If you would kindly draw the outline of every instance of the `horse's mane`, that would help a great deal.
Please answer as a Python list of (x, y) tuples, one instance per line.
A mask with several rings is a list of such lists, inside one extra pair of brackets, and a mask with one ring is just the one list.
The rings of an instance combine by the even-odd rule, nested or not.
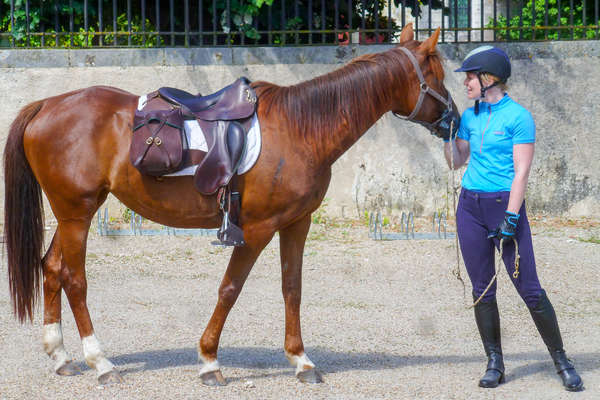
[[(405, 54), (397, 47), (385, 52), (363, 55), (353, 60), (345, 66), (319, 77), (293, 85), (285, 87), (262, 81), (252, 83), (259, 99), (259, 106), (264, 108), (268, 114), (282, 115), (287, 124), (288, 129), (304, 138), (313, 137), (319, 139), (325, 139), (337, 131), (341, 123), (359, 132), (364, 132), (374, 120), (378, 118), (383, 107), (391, 101), (394, 95), (393, 90), (396, 86), (389, 83), (400, 80), (404, 88), (409, 88), (408, 74), (413, 68)], [(429, 55), (429, 67), (441, 83), (445, 77), (439, 54), (436, 52)], [(413, 51), (421, 42), (411, 41), (402, 45)]]

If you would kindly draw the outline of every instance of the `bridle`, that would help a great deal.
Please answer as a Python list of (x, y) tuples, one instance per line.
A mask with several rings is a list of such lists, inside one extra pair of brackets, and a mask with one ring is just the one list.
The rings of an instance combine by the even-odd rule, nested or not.
[[(399, 47), (407, 56), (413, 65), (419, 79), (420, 93), (416, 105), (410, 114), (406, 117), (393, 112), (394, 115), (399, 118), (417, 123), (427, 128), (434, 135), (434, 131), (438, 128), (449, 130), (451, 125), (450, 122), (454, 119), (453, 112), (452, 98), (449, 91), (447, 99), (427, 85), (420, 67), (417, 60), (410, 50), (404, 47)], [(446, 109), (438, 120), (431, 123), (414, 119), (420, 110), (426, 94), (429, 94), (446, 106)], [(455, 124), (456, 130), (457, 128), (457, 124)]]

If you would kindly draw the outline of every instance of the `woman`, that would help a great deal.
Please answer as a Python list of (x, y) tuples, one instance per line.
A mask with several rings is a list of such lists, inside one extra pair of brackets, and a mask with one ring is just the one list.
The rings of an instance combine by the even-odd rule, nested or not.
[[(462, 116), (456, 140), (451, 142), (445, 137), (444, 151), (447, 161), (451, 166), (451, 147), (453, 152), (454, 167), (459, 168), (470, 159), (462, 181), (462, 189), (456, 214), (457, 230), (462, 254), (473, 288), (473, 296), (476, 300), (483, 294), (494, 273), (495, 248), (503, 241), (503, 260), (515, 287), (529, 309), (535, 324), (550, 353), (565, 388), (570, 391), (580, 391), (583, 384), (572, 363), (566, 357), (554, 309), (540, 285), (536, 270), (530, 229), (525, 210), (524, 197), (534, 152), (535, 125), (531, 115), (526, 109), (511, 99), (506, 92), (506, 82), (511, 72), (511, 65), (507, 55), (500, 49), (490, 46), (481, 46), (470, 52), (457, 72), (466, 72), (465, 83), (468, 98), (475, 100), (475, 106), (466, 110)], [(476, 321), (488, 360), (487, 370), (479, 382), (480, 387), (493, 388), (504, 381), (504, 366), (501, 346), (499, 314), (496, 299), (496, 284), (494, 284), (474, 308)], [(519, 275), (513, 278), (515, 251), (513, 238), (517, 240), (520, 257)]]

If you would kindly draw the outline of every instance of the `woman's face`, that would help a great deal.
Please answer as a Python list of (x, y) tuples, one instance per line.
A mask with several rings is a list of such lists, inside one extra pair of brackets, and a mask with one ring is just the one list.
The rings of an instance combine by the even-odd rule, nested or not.
[(481, 86), (478, 78), (476, 73), (470, 72), (466, 72), (466, 76), (464, 82), (463, 82), (466, 87), (467, 91), (467, 98), (474, 100), (479, 99), (481, 94)]

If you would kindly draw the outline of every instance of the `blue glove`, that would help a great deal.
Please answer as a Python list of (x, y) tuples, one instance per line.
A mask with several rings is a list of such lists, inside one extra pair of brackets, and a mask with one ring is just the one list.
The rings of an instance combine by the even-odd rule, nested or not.
[(488, 233), (488, 239), (497, 237), (499, 239), (507, 239), (514, 238), (517, 228), (518, 220), (520, 216), (519, 214), (516, 214), (509, 211), (505, 211), (505, 217), (501, 224), (494, 230)]

